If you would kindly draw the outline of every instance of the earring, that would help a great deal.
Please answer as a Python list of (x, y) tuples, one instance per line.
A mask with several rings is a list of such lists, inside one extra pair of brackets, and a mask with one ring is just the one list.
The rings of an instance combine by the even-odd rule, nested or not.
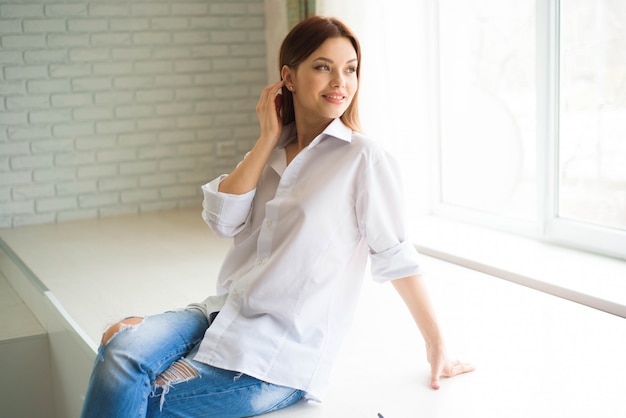
[(288, 90), (293, 92), (294, 91), (294, 87), (292, 86), (290, 86), (289, 85)]

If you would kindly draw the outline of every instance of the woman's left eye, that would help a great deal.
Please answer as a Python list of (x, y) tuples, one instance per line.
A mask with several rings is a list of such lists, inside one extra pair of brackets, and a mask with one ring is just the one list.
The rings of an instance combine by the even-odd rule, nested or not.
[(352, 66), (353, 67), (349, 67), (345, 70), (349, 73), (353, 73), (356, 72), (356, 67)]

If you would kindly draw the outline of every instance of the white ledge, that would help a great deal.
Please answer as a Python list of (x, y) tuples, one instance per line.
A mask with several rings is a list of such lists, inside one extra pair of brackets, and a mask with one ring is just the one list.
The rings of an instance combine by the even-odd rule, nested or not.
[(622, 317), (626, 317), (626, 261), (602, 256), (538, 241), (477, 226), (432, 216), (421, 219), (417, 222), (416, 246), (421, 253), (438, 258), (472, 269), (573, 301)]

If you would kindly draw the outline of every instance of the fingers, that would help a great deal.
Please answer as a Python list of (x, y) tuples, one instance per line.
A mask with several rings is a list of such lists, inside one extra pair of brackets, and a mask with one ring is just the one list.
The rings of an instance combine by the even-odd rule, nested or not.
[(281, 80), (281, 81), (268, 86), (263, 90), (259, 99), (257, 106), (257, 113), (261, 113), (269, 111), (272, 111), (272, 113), (277, 113), (280, 109), (282, 101), (282, 94), (280, 94), (282, 88), (285, 82)]
[(448, 377), (452, 377), (461, 374), (473, 371), (476, 369), (472, 364), (460, 362), (459, 360), (454, 360), (450, 365), (448, 373), (441, 376)]
[(276, 94), (274, 101), (277, 113), (279, 113), (281, 109), (282, 103), (282, 94)]
[(284, 84), (284, 80), (282, 80), (278, 82), (270, 85), (265, 88), (262, 95), (264, 96), (273, 98), (276, 94), (280, 93), (281, 90)]
[(266, 87), (262, 91), (256, 108), (257, 116), (260, 123), (261, 131), (261, 135), (274, 141), (277, 141), (280, 135), (282, 128), (282, 122), (280, 114), (281, 109), (282, 97), (281, 90), (285, 82), (281, 80)]
[(440, 389), (439, 378), (443, 372), (443, 365), (435, 363), (431, 363), (431, 387), (436, 390)]
[(438, 367), (434, 364), (431, 368), (431, 387), (436, 390), (440, 389), (439, 377), (449, 378), (462, 374), (474, 371), (476, 367), (469, 363), (464, 363), (457, 360), (455, 360), (444, 366)]
[(275, 104), (276, 97), (278, 97), (284, 83), (282, 80), (278, 82), (270, 85), (264, 88), (260, 96), (258, 105), (257, 106), (257, 110), (262, 107), (271, 103)]

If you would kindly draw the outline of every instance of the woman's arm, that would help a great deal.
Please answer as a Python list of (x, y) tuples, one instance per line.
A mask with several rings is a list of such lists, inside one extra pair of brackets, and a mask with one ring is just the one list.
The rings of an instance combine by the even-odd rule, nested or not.
[(468, 363), (463, 363), (457, 360), (451, 361), (446, 354), (443, 339), (429, 298), (421, 277), (418, 274), (400, 279), (393, 280), (392, 282), (396, 290), (400, 295), (407, 306), (419, 329), (426, 343), (427, 353), (428, 360), (431, 366), (431, 385), (433, 389), (439, 389), (439, 377), (452, 377), (459, 374), (473, 371), (475, 367)]
[(281, 95), (276, 93), (283, 87), (283, 80), (265, 88), (262, 93), (256, 109), (261, 128), (261, 135), (253, 148), (247, 156), (219, 185), (219, 191), (223, 193), (240, 195), (249, 192), (255, 188), (271, 153), (276, 145), (282, 130), (282, 122), (279, 114)]

